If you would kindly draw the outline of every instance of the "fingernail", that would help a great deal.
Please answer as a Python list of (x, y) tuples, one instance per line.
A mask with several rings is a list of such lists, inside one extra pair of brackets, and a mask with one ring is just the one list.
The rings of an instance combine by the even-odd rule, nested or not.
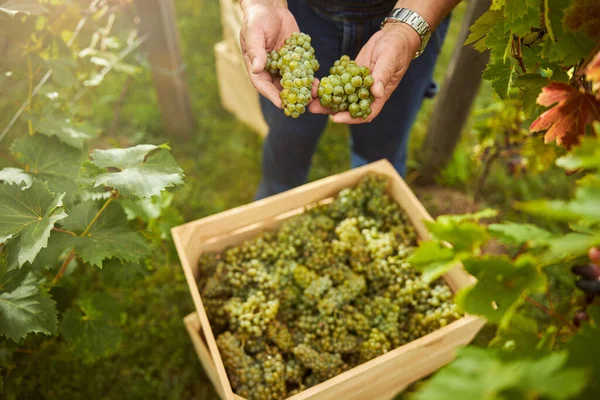
[(384, 87), (382, 82), (378, 82), (377, 85), (377, 91), (381, 94), (379, 95), (383, 95), (384, 91)]
[(257, 57), (255, 57), (252, 62), (252, 65), (254, 70), (258, 70), (260, 68), (259, 61)]

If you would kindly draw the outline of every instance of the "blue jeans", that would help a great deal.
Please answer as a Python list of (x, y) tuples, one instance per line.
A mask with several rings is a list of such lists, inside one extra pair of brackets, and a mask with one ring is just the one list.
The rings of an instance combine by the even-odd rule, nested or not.
[[(412, 62), (401, 82), (376, 118), (368, 124), (350, 125), (351, 164), (353, 168), (382, 159), (388, 159), (400, 174), (404, 175), (409, 133), (426, 93), (432, 82), (432, 73), (449, 24), (448, 17), (437, 28), (423, 54)], [(260, 103), (269, 131), (263, 146), (263, 177), (256, 195), (258, 199), (276, 194), (304, 184), (308, 176), (312, 157), (319, 139), (328, 121), (328, 115), (306, 113), (295, 119), (288, 117), (267, 99), (261, 96)], [(306, 4), (305, 0), (289, 0), (288, 5), (302, 32), (309, 34), (321, 67), (316, 76), (320, 78), (328, 74), (329, 67), (344, 53), (354, 59), (367, 40), (379, 29), (382, 18), (373, 18), (357, 21), (340, 20), (334, 16), (320, 14)]]

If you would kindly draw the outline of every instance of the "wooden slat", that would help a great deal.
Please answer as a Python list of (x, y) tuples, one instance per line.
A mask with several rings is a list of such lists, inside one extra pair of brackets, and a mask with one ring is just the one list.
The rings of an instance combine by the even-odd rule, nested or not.
[[(226, 400), (232, 399), (233, 394), (201, 298), (196, 280), (198, 258), (203, 251), (217, 251), (255, 236), (258, 232), (275, 227), (290, 216), (302, 212), (303, 207), (333, 197), (342, 189), (355, 186), (362, 177), (369, 173), (375, 173), (387, 176), (391, 183), (389, 189), (390, 194), (408, 214), (420, 238), (429, 238), (423, 221), (432, 220), (430, 216), (390, 163), (384, 160), (296, 188), (287, 192), (173, 228), (172, 233), (192, 296), (215, 370)], [(469, 342), (485, 323), (483, 319), (467, 316), (443, 328), (355, 368), (290, 398), (294, 400), (357, 399), (388, 399), (414, 381), (433, 372), (453, 358), (453, 348)], [(474, 280), (459, 267), (443, 276), (454, 291), (471, 284)]]

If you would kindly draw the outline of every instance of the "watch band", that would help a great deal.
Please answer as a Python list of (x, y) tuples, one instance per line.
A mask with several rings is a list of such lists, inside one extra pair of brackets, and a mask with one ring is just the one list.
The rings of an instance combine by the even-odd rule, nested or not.
[(381, 22), (381, 27), (382, 29), (387, 22), (404, 23), (412, 27), (419, 35), (421, 39), (421, 46), (419, 50), (415, 55), (414, 59), (422, 54), (428, 42), (431, 35), (431, 31), (429, 25), (426, 20), (417, 13), (407, 8), (396, 8)]

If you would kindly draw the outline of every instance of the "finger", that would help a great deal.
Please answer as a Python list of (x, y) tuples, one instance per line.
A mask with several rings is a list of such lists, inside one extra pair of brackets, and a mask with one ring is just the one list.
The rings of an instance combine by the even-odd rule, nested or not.
[(329, 109), (330, 108), (323, 107), (317, 99), (313, 99), (315, 100), (311, 102), (308, 107), (309, 112), (310, 112), (314, 114), (330, 114), (330, 115), (334, 113), (333, 110)]
[(398, 63), (396, 55), (391, 52), (380, 51), (378, 47), (372, 52), (373, 66), (371, 74), (374, 80), (374, 83), (371, 88), (371, 93), (377, 98), (385, 97), (385, 89), (393, 78), (394, 74), (398, 69)]
[(265, 34), (263, 28), (258, 24), (253, 24), (249, 21), (240, 36), (240, 42), (242, 46), (243, 53), (249, 58), (251, 67), (249, 70), (256, 74), (257, 74), (265, 68), (267, 61), (267, 56)]
[(311, 92), (312, 98), (317, 98), (318, 96), (318, 89), (320, 80), (316, 78), (315, 78), (312, 85)]
[[(263, 70), (258, 73), (249, 72), (249, 77), (251, 82), (258, 92), (268, 99), (276, 106), (280, 109), (282, 106), (282, 102), (279, 96), (279, 91), (273, 82), (271, 74), (267, 71)], [(248, 55), (244, 53), (244, 61), (248, 70), (250, 71), (251, 63)]]

